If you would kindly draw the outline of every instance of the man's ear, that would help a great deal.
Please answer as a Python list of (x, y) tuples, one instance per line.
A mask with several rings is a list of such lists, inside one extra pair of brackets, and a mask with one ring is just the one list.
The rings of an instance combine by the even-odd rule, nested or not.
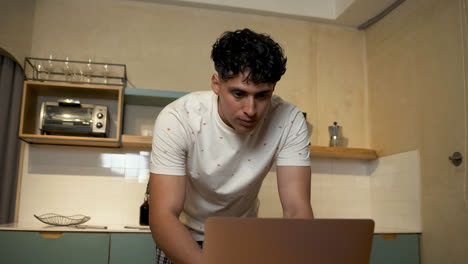
[(211, 80), (211, 87), (214, 93), (218, 95), (220, 88), (220, 82), (219, 75), (215, 73), (215, 74), (212, 75)]

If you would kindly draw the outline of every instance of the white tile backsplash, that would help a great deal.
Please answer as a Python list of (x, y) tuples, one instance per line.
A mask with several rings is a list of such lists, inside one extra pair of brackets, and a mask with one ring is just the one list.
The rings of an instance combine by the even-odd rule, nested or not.
[[(19, 221), (24, 223), (37, 221), (32, 214), (55, 213), (66, 215), (83, 214), (91, 216), (90, 224), (115, 225), (138, 225), (139, 209), (142, 202), (149, 177), (149, 151), (134, 151), (121, 149), (32, 145), (26, 145), (20, 196)], [(420, 201), (420, 182), (419, 151), (411, 151), (369, 161), (328, 159), (312, 159), (311, 200), (315, 216), (319, 218), (372, 218), (376, 223), (376, 230), (384, 229), (407, 230), (421, 230)], [(282, 217), (282, 209), (278, 194), (275, 172), (270, 172), (265, 179), (259, 194), (260, 203), (259, 217)]]
[(337, 159), (330, 159), (329, 161), (331, 164), (331, 174), (336, 175), (358, 175), (356, 176), (368, 175), (368, 161), (359, 160)]
[(421, 216), (421, 189), (419, 151), (411, 151), (380, 158), (372, 162), (370, 166), (371, 170), (370, 178), (371, 188), (371, 213), (376, 223), (376, 229), (408, 229), (416, 231), (422, 231)]
[(82, 214), (91, 216), (89, 224), (112, 225), (138, 225), (139, 208), (143, 201), (146, 185), (149, 178), (149, 156), (147, 152), (129, 151), (118, 149), (83, 147), (73, 147), (38, 145), (26, 145), (24, 163), (29, 165), (24, 167), (22, 178), (18, 221), (24, 223), (37, 221), (32, 214), (55, 213), (65, 215)]
[[(367, 162), (343, 160), (323, 159), (313, 159), (311, 163), (312, 174), (311, 181), (311, 201), (315, 217), (320, 218), (370, 218), (370, 204), (369, 177), (367, 174)], [(262, 217), (282, 217), (282, 210), (280, 201), (278, 197), (275, 172), (271, 172), (265, 180), (260, 192), (259, 197), (261, 204), (259, 214)]]
[(140, 155), (136, 153), (126, 153), (124, 157), (125, 168), (128, 169), (138, 169), (140, 165)]
[[(419, 151), (411, 151), (380, 158), (373, 161), (323, 159), (313, 159), (311, 163), (312, 168), (311, 189), (311, 202), (316, 218), (369, 218), (374, 219), (376, 226), (375, 231), (404, 230), (421, 231), (420, 184)], [(259, 197), (261, 201), (260, 216), (281, 217), (282, 213), (280, 202), (277, 197), (275, 173), (270, 173), (271, 175), (265, 182), (261, 189)]]
[(126, 160), (125, 154), (111, 154), (111, 167), (114, 168), (125, 168)]

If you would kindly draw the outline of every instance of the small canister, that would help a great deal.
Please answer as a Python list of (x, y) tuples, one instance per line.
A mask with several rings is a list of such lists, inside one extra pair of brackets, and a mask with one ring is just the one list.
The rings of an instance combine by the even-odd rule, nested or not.
[(329, 126), (328, 128), (330, 136), (330, 141), (329, 146), (332, 147), (336, 147), (340, 146), (341, 140), (340, 133), (341, 127), (337, 125), (337, 124), (336, 120), (333, 124), (333, 126)]

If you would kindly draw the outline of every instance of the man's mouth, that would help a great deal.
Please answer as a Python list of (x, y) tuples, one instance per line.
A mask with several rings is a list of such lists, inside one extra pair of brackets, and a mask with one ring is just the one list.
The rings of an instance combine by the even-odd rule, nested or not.
[(248, 127), (254, 125), (256, 122), (256, 120), (248, 120), (240, 119), (240, 120), (243, 125)]

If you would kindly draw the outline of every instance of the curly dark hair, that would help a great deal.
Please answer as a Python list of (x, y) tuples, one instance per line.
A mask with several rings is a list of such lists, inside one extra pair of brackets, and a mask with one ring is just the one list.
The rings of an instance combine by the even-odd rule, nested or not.
[(280, 80), (282, 76), (286, 71), (286, 65), (287, 59), (281, 46), (273, 40), (269, 35), (256, 33), (251, 30), (246, 28), (241, 30), (231, 31), (225, 31), (222, 35), (213, 45), (211, 55), (216, 71), (223, 80), (228, 80), (244, 72), (249, 74), (243, 81), (257, 83), (275, 83)]

